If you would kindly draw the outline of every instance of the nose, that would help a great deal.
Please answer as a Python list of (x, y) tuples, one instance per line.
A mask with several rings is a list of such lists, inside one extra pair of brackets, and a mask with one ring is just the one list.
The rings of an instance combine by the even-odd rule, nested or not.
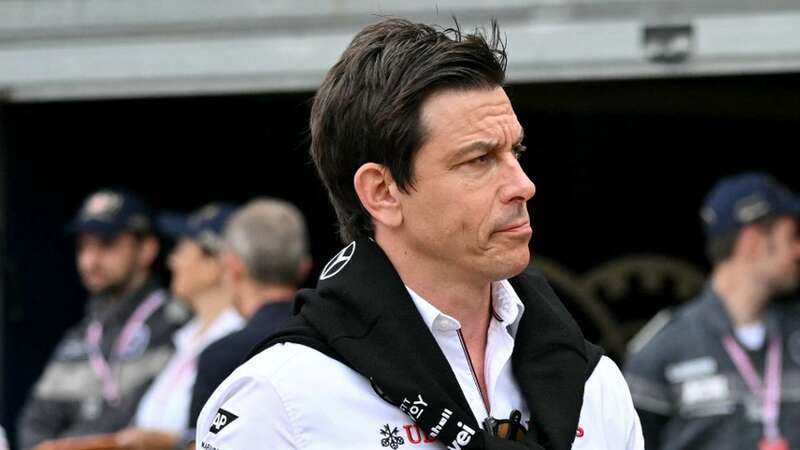
[(503, 175), (505, 182), (501, 193), (502, 201), (508, 203), (516, 201), (526, 202), (532, 198), (536, 193), (536, 189), (535, 185), (522, 168), (518, 160), (514, 156), (509, 154), (509, 158), (506, 165), (507, 169)]
[(178, 253), (177, 249), (176, 249), (171, 252), (170, 253), (167, 259), (167, 266), (170, 270), (174, 272), (176, 269), (177, 261), (178, 257), (177, 253)]
[(89, 245), (85, 245), (80, 248), (78, 254), (78, 263), (79, 267), (83, 270), (88, 270), (92, 267), (95, 266), (98, 259), (98, 252), (94, 247)]

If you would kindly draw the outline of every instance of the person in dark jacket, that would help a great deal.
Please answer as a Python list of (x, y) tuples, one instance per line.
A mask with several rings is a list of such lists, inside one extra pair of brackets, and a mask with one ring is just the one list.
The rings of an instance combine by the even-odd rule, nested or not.
[(243, 362), (253, 347), (276, 330), (291, 317), (293, 297), (299, 284), (304, 280), (311, 266), (307, 229), (303, 215), (294, 205), (281, 200), (266, 198), (256, 198), (235, 212), (226, 226), (224, 235), (226, 251), (222, 254), (227, 280), (232, 285), (237, 311), (248, 320), (244, 328), (209, 345), (200, 355), (198, 365), (198, 374), (192, 393), (189, 428), (193, 428), (201, 409), (213, 391), (234, 369)]
[(140, 398), (174, 352), (172, 335), (188, 318), (182, 309), (171, 302), (169, 295), (151, 276), (151, 267), (159, 251), (159, 243), (153, 232), (153, 221), (149, 207), (137, 195), (121, 190), (101, 190), (88, 197), (70, 226), (77, 243), (77, 267), (83, 284), (90, 295), (86, 315), (81, 322), (69, 330), (59, 344), (23, 408), (18, 423), (19, 449), (28, 450), (45, 441), (66, 437), (112, 432), (125, 427), (131, 420)]
[(714, 269), (704, 291), (690, 303), (678, 309), (660, 329), (643, 336), (628, 358), (625, 371), (636, 407), (639, 412), (648, 449), (659, 450), (698, 449), (779, 449), (800, 448), (800, 313), (797, 301), (775, 302), (777, 297), (792, 293), (800, 284), (800, 199), (765, 173), (747, 173), (721, 179), (707, 196), (701, 212), (707, 238), (707, 252)]

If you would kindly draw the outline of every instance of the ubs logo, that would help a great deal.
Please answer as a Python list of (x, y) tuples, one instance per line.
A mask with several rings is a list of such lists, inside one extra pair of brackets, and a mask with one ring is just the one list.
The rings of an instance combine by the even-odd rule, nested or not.
[(334, 276), (340, 272), (349, 262), (354, 254), (357, 242), (353, 241), (333, 257), (325, 266), (322, 271), (319, 280), (325, 280)]

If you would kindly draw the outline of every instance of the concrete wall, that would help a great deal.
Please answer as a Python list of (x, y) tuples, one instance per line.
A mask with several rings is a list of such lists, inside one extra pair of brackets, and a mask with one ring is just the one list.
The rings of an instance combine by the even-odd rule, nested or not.
[(11, 101), (26, 101), (313, 90), (357, 30), (380, 15), (399, 15), (431, 23), (450, 24), (453, 14), (468, 28), (496, 17), (508, 37), (510, 81), (518, 83), (559, 80), (608, 79), (742, 73), (774, 73), (800, 70), (800, 1), (772, 0), (582, 0), (483, 0), (372, 0), (0, 0), (0, 92)]

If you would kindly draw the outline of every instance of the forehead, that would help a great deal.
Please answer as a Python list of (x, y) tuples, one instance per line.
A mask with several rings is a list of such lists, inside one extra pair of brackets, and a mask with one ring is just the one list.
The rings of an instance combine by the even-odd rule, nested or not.
[(106, 235), (90, 232), (86, 232), (78, 234), (77, 239), (78, 244), (82, 247), (87, 246), (95, 246), (105, 248), (117, 247), (124, 244), (131, 243), (135, 240), (132, 234), (124, 232), (114, 235)]
[(796, 235), (800, 229), (797, 228), (800, 226), (800, 220), (796, 217), (791, 216), (787, 216), (779, 220), (778, 226), (782, 227), (788, 235), (789, 234)]
[(434, 93), (424, 101), (421, 110), (421, 123), (424, 128), (426, 142), (438, 139), (461, 140), (488, 139), (499, 140), (498, 144), (503, 145), (507, 139), (516, 140), (522, 132), (522, 128), (517, 119), (509, 99), (502, 87), (456, 90), (445, 90)]

